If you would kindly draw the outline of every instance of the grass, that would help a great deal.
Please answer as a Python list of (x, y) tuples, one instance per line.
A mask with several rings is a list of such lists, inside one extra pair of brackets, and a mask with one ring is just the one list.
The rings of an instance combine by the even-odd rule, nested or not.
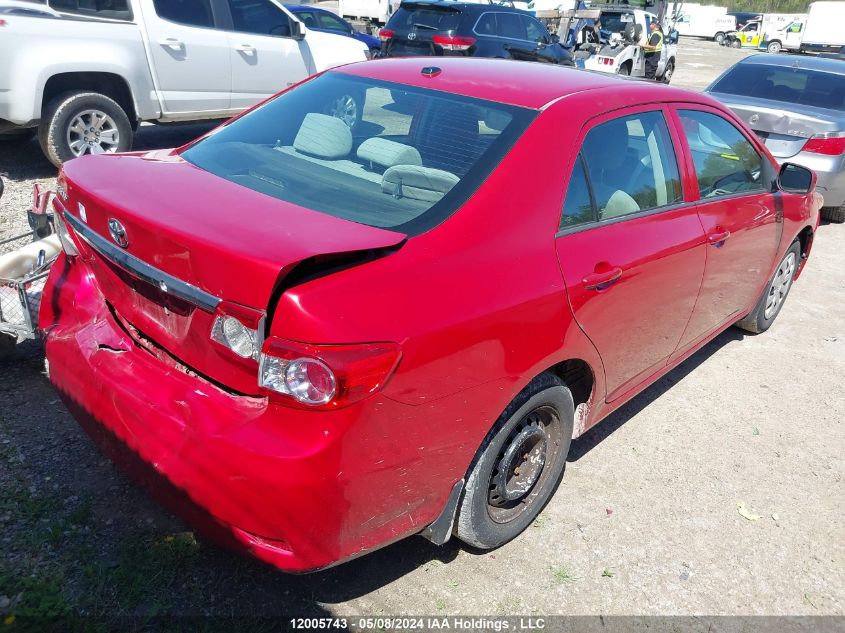
[(550, 568), (553, 578), (557, 584), (571, 583), (578, 580), (578, 578), (572, 575), (570, 571), (565, 567), (554, 566)]
[(601, 576), (604, 577), (610, 578), (614, 577), (615, 573), (613, 572), (611, 568), (605, 567), (602, 572)]

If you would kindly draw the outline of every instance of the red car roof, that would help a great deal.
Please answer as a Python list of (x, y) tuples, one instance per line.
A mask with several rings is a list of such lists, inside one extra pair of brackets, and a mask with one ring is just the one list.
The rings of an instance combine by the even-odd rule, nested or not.
[[(588, 91), (601, 89), (624, 93), (628, 96), (636, 92), (643, 101), (659, 100), (692, 101), (710, 103), (711, 100), (698, 94), (649, 82), (625, 79), (619, 77), (543, 63), (481, 58), (424, 57), (381, 59), (344, 66), (334, 70), (347, 74), (445, 91), (466, 96), (537, 109), (558, 98)], [(434, 66), (442, 71), (435, 76), (424, 76), (421, 69)]]

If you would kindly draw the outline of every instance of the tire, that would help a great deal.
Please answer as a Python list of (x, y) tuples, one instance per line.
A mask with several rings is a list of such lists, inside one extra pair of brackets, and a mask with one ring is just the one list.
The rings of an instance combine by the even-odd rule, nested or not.
[(845, 222), (845, 203), (841, 207), (826, 207), (822, 208), (821, 213), (822, 220), (823, 219), (833, 223), (841, 223)]
[(668, 60), (664, 69), (664, 72), (661, 78), (661, 81), (666, 84), (669, 84), (674, 73), (675, 63), (673, 59)]
[(741, 42), (737, 39), (733, 39), (730, 44), (732, 48), (738, 49), (741, 48)]
[[(47, 105), (38, 132), (39, 141), (43, 152), (52, 163), (57, 166), (70, 159), (89, 153), (109, 153), (130, 151), (133, 139), (133, 129), (128, 117), (120, 105), (110, 98), (99, 93), (80, 91), (69, 91), (59, 95)], [(101, 128), (92, 132), (80, 124)], [(92, 141), (90, 145), (85, 142), (86, 138)], [(74, 148), (71, 143), (78, 144)]]
[(776, 40), (771, 42), (767, 46), (767, 52), (771, 54), (779, 54), (782, 50), (782, 44)]
[(754, 309), (747, 317), (736, 323), (738, 328), (757, 334), (766, 331), (774, 321), (782, 308), (791, 287), (801, 259), (800, 243), (796, 240), (791, 245), (778, 266), (772, 279), (766, 287)]
[(511, 402), (486, 437), (470, 467), (465, 488), (458, 507), (454, 533), (463, 542), (480, 549), (494, 549), (513, 539), (532, 523), (554, 494), (562, 478), (573, 431), (574, 407), (570, 391), (557, 376), (545, 373), (537, 377)]
[(725, 39), (725, 35), (723, 32), (719, 32), (714, 35), (714, 40), (717, 44), (722, 45)]
[(326, 106), (324, 112), (329, 115), (342, 120), (350, 129), (354, 129), (361, 122), (363, 113), (364, 96), (362, 92), (359, 94), (344, 94), (339, 97)]

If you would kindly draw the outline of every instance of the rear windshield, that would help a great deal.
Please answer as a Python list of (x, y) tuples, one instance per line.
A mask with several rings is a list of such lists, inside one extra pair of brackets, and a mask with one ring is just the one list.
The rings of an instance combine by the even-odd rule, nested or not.
[(460, 10), (443, 8), (444, 9), (416, 7), (412, 5), (408, 6), (402, 5), (391, 18), (387, 26), (392, 29), (406, 30), (421, 29), (436, 31), (449, 31), (456, 30), (459, 26), (461, 14)]
[(536, 111), (444, 93), (328, 72), (282, 95), (229, 124), (185, 150), (181, 157), (198, 167), (240, 185), (292, 203), (344, 219), (414, 235), (437, 225), (459, 208), (490, 173), (536, 115)]
[(634, 14), (625, 12), (602, 12), (600, 21), (603, 30), (606, 30), (612, 33), (621, 33), (625, 31), (626, 27), (630, 24), (635, 24)]
[(813, 70), (755, 64), (738, 64), (728, 71), (710, 90), (714, 92), (747, 96), (821, 108), (840, 109), (845, 108), (845, 75), (836, 74)]

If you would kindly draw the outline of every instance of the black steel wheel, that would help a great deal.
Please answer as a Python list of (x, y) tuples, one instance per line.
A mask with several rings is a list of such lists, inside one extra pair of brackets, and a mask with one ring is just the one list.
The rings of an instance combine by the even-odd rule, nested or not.
[(543, 374), (531, 382), (510, 404), (483, 442), (470, 469), (464, 493), (458, 508), (455, 533), (464, 542), (482, 549), (495, 548), (511, 540), (531, 524), (553, 495), (561, 480), (572, 436), (574, 408), (571, 392), (555, 375)]

